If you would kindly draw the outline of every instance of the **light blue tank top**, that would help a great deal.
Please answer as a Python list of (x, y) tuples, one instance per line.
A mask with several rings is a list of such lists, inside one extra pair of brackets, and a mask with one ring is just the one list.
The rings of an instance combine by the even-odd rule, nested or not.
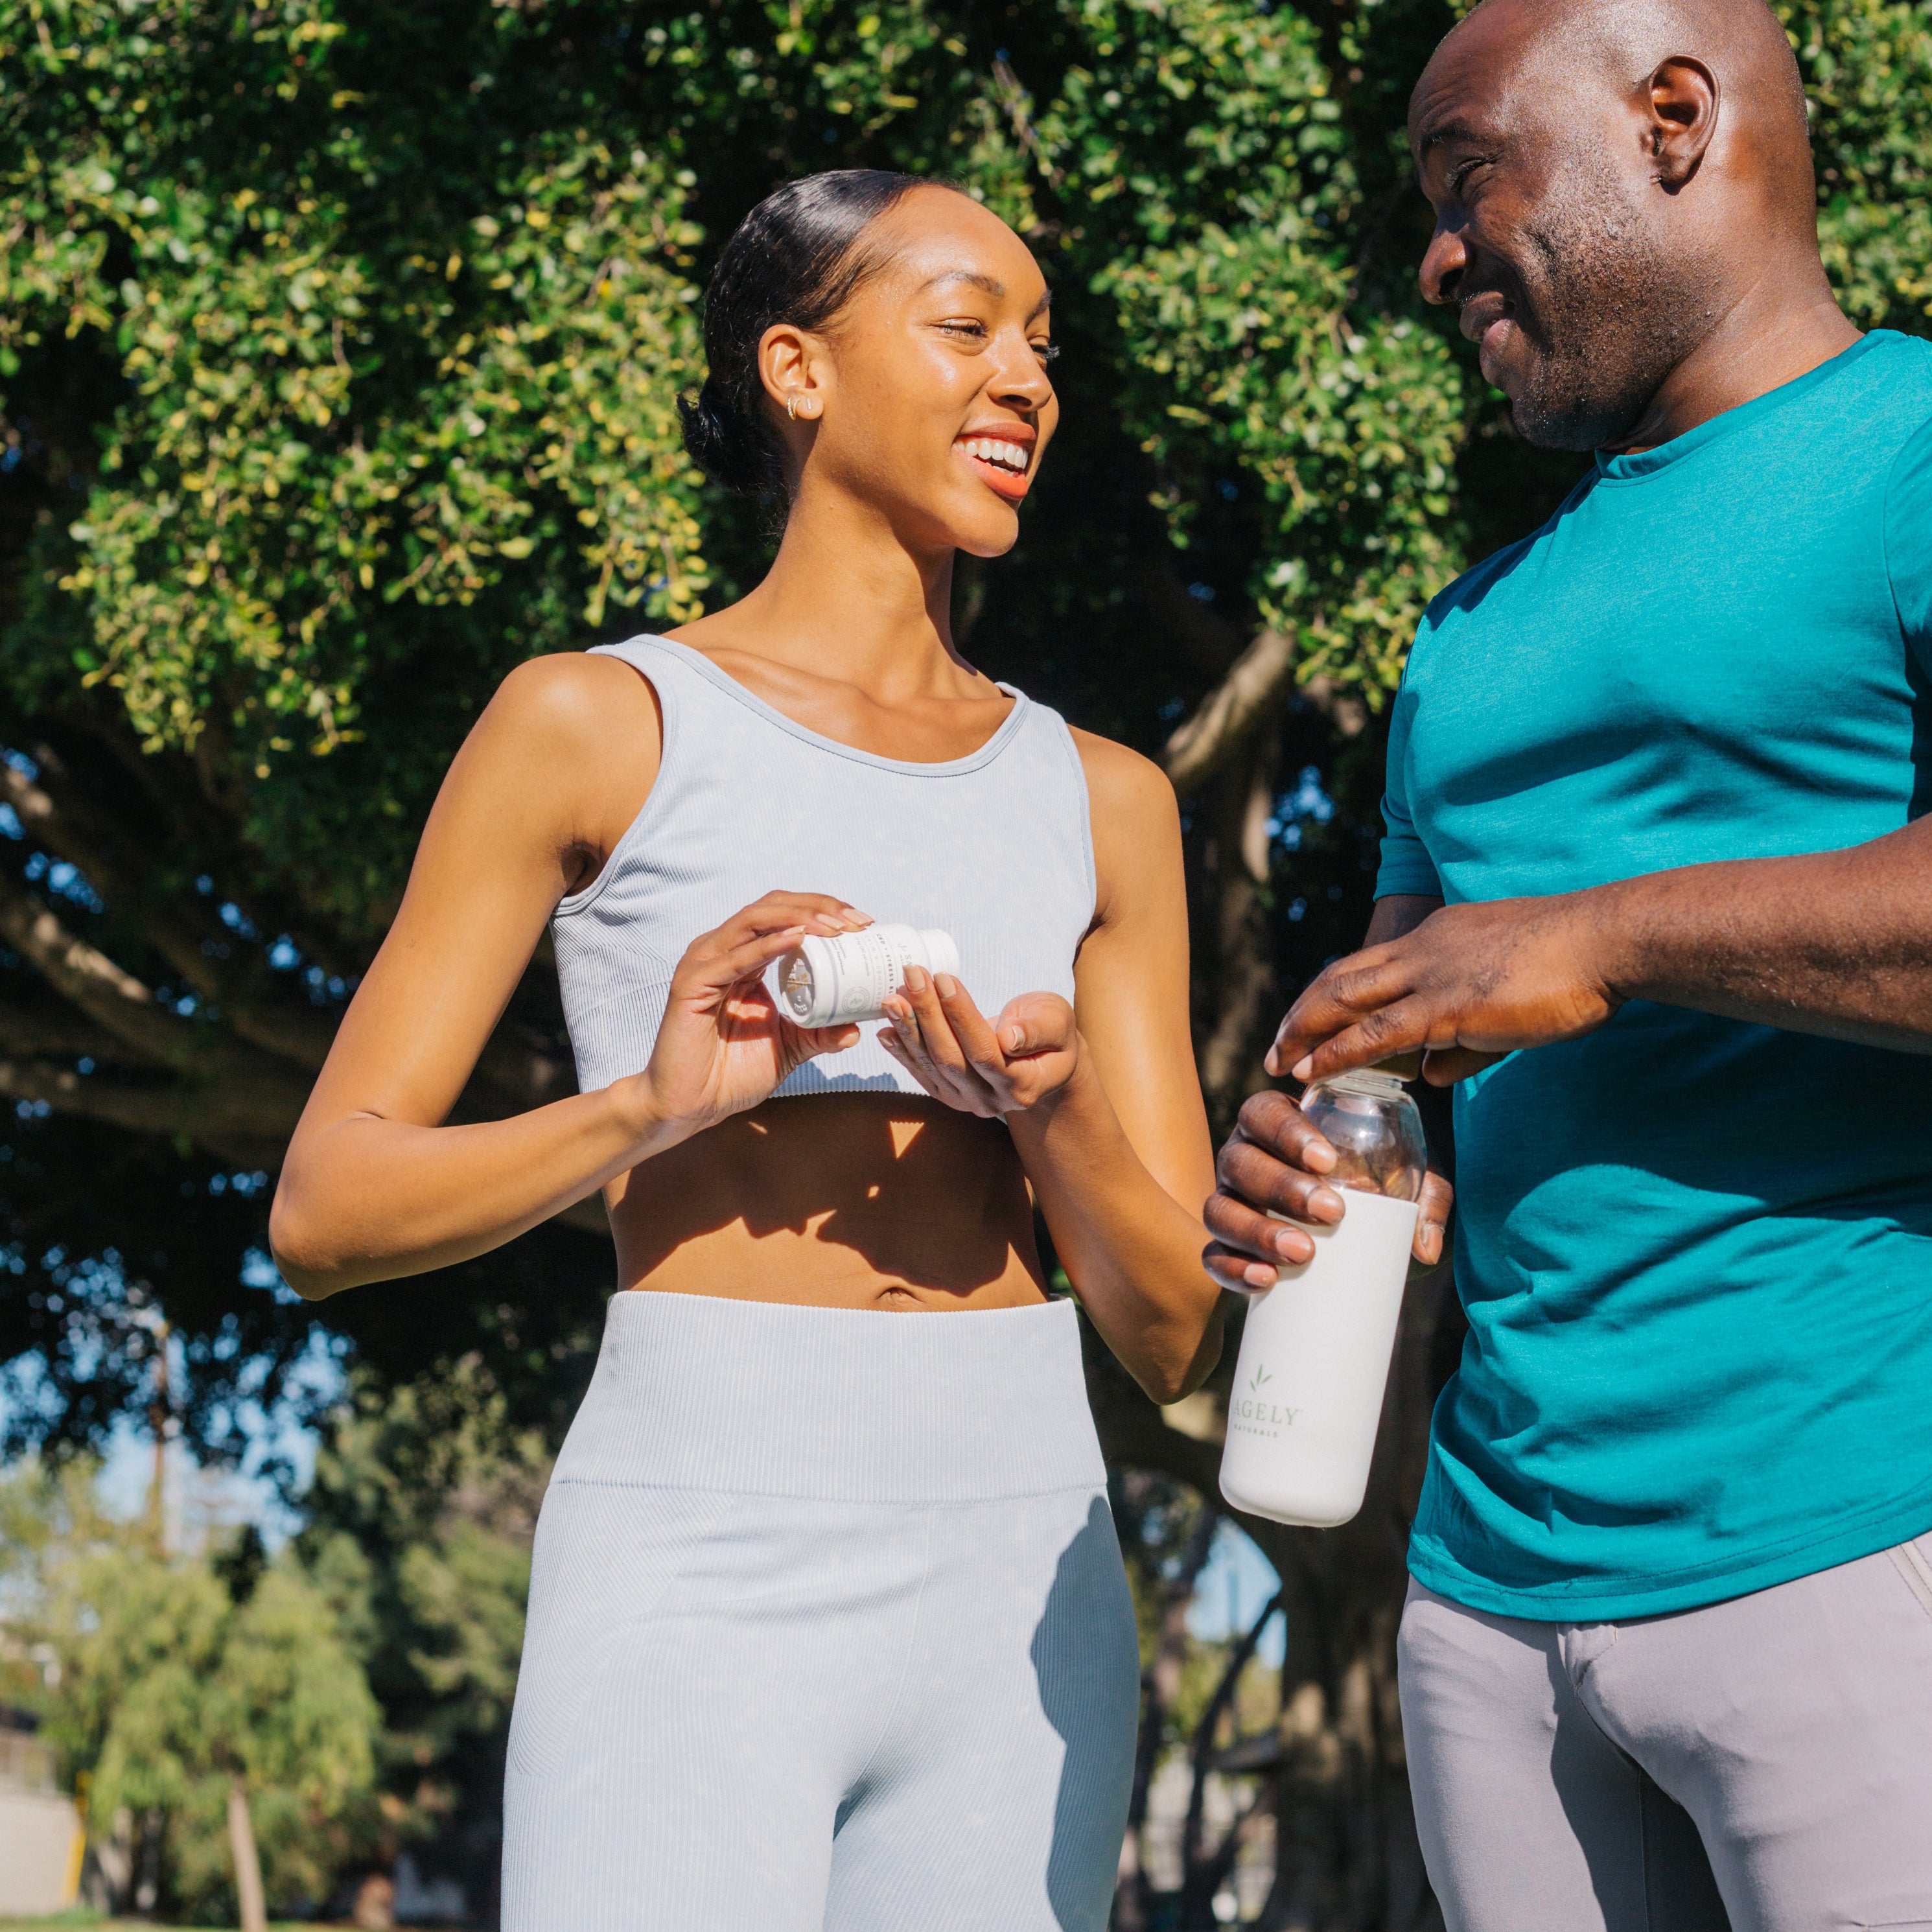
[[(662, 761), (649, 798), (590, 886), (560, 902), (552, 924), (558, 973), (581, 1091), (592, 1091), (642, 1070), (650, 1058), (675, 966), (692, 940), (773, 889), (833, 894), (884, 922), (945, 928), (958, 943), (963, 984), (989, 1018), (1016, 994), (1042, 990), (1073, 998), (1073, 958), (1095, 916), (1096, 887), (1084, 774), (1068, 729), (1058, 715), (1010, 688), (1014, 708), (989, 740), (968, 758), (939, 764), (902, 763), (852, 748), (812, 732), (764, 703), (694, 650), (646, 635), (598, 649), (642, 672), (656, 691), (663, 717)], [(779, 1096), (842, 1091), (920, 1092), (916, 1083), (876, 1042), (874, 1024), (852, 1049), (807, 1062), (780, 1084)]]

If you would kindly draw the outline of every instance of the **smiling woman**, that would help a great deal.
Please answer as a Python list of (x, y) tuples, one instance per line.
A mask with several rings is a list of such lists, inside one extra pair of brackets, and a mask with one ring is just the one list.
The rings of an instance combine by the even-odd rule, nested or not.
[[(314, 1297), (483, 1252), (601, 1186), (616, 1238), (619, 1288), (596, 1379), (560, 1457), (540, 1524), (506, 1796), (506, 1928), (860, 1928), (914, 1922), (1098, 1932), (1106, 1918), (1124, 1820), (1138, 1696), (1137, 1643), (1085, 1394), (1075, 1310), (1049, 1295), (1033, 1233), (1036, 1203), (1092, 1324), (1152, 1395), (1172, 1402), (1198, 1384), (1220, 1352), (1216, 1291), (1199, 1265), (1210, 1154), (1188, 1031), (1186, 926), (1176, 800), (1156, 768), (980, 674), (952, 644), (953, 559), (1004, 555), (1057, 423), (1046, 285), (1019, 237), (966, 194), (905, 176), (854, 172), (795, 182), (754, 209), (725, 250), (706, 302), (708, 380), (685, 417), (693, 458), (784, 520), (769, 576), (742, 602), (670, 634), (530, 663), (507, 680), (455, 761), (432, 815), (398, 921), (346, 1018), (285, 1166), (272, 1230), (286, 1278)], [(508, 1122), (442, 1124), (546, 922), (551, 923), (581, 1092)], [(802, 939), (862, 932), (877, 920), (950, 934), (957, 974), (907, 967), (877, 1030), (794, 1024), (764, 980)], [(750, 1799), (765, 1837), (754, 1862), (716, 1836)]]

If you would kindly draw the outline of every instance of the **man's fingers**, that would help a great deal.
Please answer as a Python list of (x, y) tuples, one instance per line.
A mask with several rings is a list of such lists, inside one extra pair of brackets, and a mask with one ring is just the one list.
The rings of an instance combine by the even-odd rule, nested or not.
[(1259, 1212), (1237, 1197), (1219, 1191), (1206, 1202), (1203, 1216), (1210, 1232), (1224, 1246), (1272, 1262), (1299, 1263), (1312, 1258), (1315, 1250), (1312, 1238), (1304, 1228)]
[(1357, 1068), (1374, 1065), (1396, 1054), (1427, 1046), (1431, 1020), (1424, 1002), (1418, 998), (1406, 998), (1370, 1013), (1313, 1048), (1288, 1070), (1293, 1077), (1308, 1083)]
[(1447, 1224), (1453, 1201), (1454, 1188), (1444, 1177), (1432, 1171), (1426, 1174), (1419, 1204), (1419, 1218), (1413, 1245), (1416, 1260), (1432, 1268), (1441, 1262), (1444, 1252)]
[(1409, 976), (1395, 941), (1352, 955), (1330, 965), (1305, 989), (1284, 1017), (1264, 1063), (1270, 1074), (1280, 1078), (1323, 1042), (1412, 990)]
[(1202, 1261), (1208, 1274), (1218, 1285), (1232, 1292), (1251, 1294), (1271, 1288), (1276, 1284), (1276, 1270), (1269, 1264), (1256, 1262), (1216, 1244), (1211, 1244), (1204, 1250)]
[(1318, 1176), (1284, 1162), (1264, 1150), (1237, 1138), (1223, 1148), (1216, 1173), (1226, 1192), (1238, 1196), (1252, 1207), (1274, 1211), (1296, 1220), (1331, 1226), (1342, 1220), (1346, 1208), (1340, 1192)]
[(1478, 1072), (1507, 1056), (1504, 1052), (1483, 1050), (1458, 1046), (1431, 1050), (1424, 1057), (1422, 1077), (1431, 1085), (1439, 1088), (1450, 1086)]
[(1288, 1163), (1318, 1174), (1332, 1171), (1336, 1162), (1334, 1149), (1312, 1125), (1292, 1098), (1276, 1091), (1265, 1090), (1250, 1096), (1241, 1108), (1237, 1132), (1228, 1145), (1243, 1138), (1264, 1148)]

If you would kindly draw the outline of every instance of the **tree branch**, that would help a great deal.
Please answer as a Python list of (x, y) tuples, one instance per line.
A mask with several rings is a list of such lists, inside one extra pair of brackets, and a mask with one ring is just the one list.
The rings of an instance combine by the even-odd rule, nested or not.
[(1168, 740), (1160, 760), (1178, 793), (1186, 796), (1196, 792), (1223, 767), (1263, 720), (1292, 680), (1298, 646), (1292, 638), (1269, 628), (1261, 632), (1249, 643), (1220, 684)]
[(76, 1022), (70, 1012), (46, 1016), (0, 1000), (0, 1054), (70, 1060), (86, 1056), (99, 1061), (112, 1061), (121, 1052), (120, 1042), (104, 1032), (94, 1030)]
[(94, 1076), (82, 1076), (70, 1064), (23, 1058), (0, 1061), (0, 1098), (46, 1102), (56, 1112), (106, 1121), (142, 1133), (157, 1136), (182, 1134), (209, 1144), (227, 1137), (273, 1137), (278, 1145), (286, 1141), (286, 1129), (278, 1133), (278, 1116), (252, 1113), (224, 1091), (180, 1082), (151, 1086), (128, 1085)]
[(148, 884), (163, 853), (154, 842), (144, 839), (66, 779), (64, 763), (53, 748), (36, 743), (32, 753), (41, 772), (38, 782), (9, 766), (0, 766), (0, 784), (26, 830), (79, 868), (101, 892), (139, 924), (142, 936), (200, 994), (219, 1002), (234, 1031), (246, 1041), (314, 1072), (320, 1068), (333, 1036), (333, 1024), (314, 1012), (281, 1000), (258, 998), (205, 946), (210, 939), (225, 943), (232, 937), (212, 918), (201, 923), (182, 918), (177, 903), (160, 897)]
[[(28, 834), (79, 868), (103, 894), (117, 901), (142, 898), (137, 883), (156, 855), (130, 854), (124, 835), (98, 806), (69, 787), (59, 785), (58, 758), (46, 747), (35, 746), (35, 762), (41, 767), (41, 780), (32, 779), (10, 765), (0, 764), (0, 788)], [(206, 994), (217, 990), (214, 962), (200, 950), (203, 932), (190, 932), (170, 912), (145, 911), (140, 920), (144, 934), (189, 982)], [(64, 795), (58, 801), (45, 780), (50, 777)]]
[(15, 880), (0, 876), (0, 938), (39, 970), (56, 991), (142, 1058), (170, 1066), (184, 1065), (194, 1057), (195, 1029), (160, 1009), (147, 987), (106, 956), (68, 930), (53, 914)]

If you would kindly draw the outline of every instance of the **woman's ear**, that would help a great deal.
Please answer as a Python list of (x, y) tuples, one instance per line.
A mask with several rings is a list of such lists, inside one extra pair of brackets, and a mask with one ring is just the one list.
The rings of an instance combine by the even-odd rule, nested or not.
[(791, 324), (779, 323), (766, 330), (759, 342), (758, 365), (764, 388), (777, 407), (793, 423), (809, 423), (821, 418), (824, 409), (830, 370), (821, 338)]

